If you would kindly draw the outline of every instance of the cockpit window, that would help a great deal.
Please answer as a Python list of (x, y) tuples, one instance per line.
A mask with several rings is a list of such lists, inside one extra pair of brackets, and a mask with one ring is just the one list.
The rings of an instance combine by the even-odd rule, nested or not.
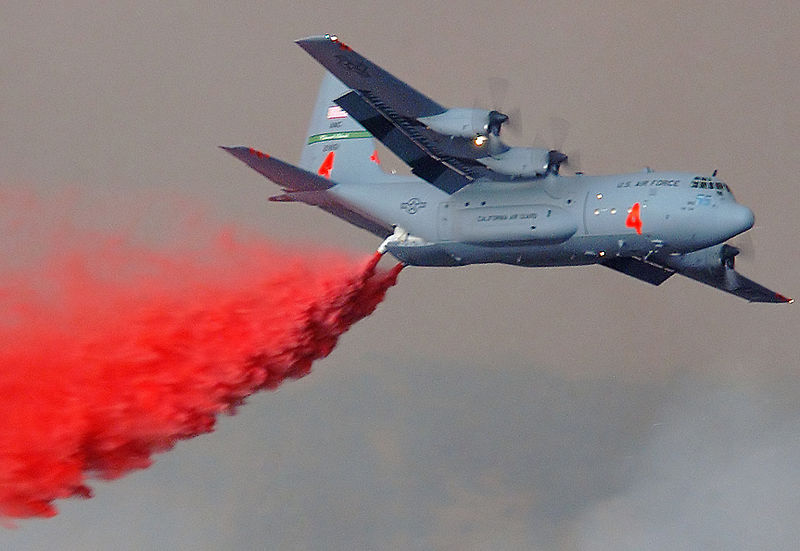
[(692, 179), (691, 188), (710, 189), (715, 189), (722, 194), (723, 191), (733, 194), (727, 184), (712, 177), (707, 177), (699, 176)]

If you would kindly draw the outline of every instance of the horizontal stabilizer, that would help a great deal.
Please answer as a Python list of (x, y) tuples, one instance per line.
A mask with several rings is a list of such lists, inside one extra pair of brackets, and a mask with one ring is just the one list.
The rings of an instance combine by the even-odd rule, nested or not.
[(334, 183), (324, 177), (312, 173), (251, 148), (243, 147), (220, 147), (225, 150), (270, 180), (288, 190), (293, 191), (320, 191), (332, 188)]
[(392, 230), (351, 210), (337, 201), (333, 196), (324, 192), (335, 185), (327, 179), (250, 148), (242, 147), (228, 147), (220, 146), (227, 151), (275, 183), (283, 187), (286, 193), (270, 197), (269, 200), (275, 202), (299, 202), (315, 206), (356, 226), (371, 232), (380, 237), (384, 238), (391, 234)]

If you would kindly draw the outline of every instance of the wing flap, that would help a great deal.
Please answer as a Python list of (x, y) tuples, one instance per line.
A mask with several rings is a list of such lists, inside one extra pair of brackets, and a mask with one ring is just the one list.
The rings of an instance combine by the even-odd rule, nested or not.
[(600, 264), (653, 285), (659, 285), (675, 273), (675, 272), (658, 265), (633, 257), (616, 257), (600, 262)]

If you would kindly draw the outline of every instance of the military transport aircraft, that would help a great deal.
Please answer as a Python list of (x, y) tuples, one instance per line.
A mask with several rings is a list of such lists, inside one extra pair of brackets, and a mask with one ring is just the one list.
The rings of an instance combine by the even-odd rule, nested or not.
[[(298, 40), (298, 44), (326, 69), (298, 167), (248, 147), (223, 148), (284, 189), (270, 201), (305, 203), (320, 208), (384, 239), (378, 251), (389, 252), (405, 264), (421, 266), (455, 266), (479, 263), (499, 263), (535, 267), (599, 264), (657, 286), (676, 272), (753, 302), (789, 303), (793, 301), (746, 278), (733, 270), (738, 248), (724, 242), (754, 226), (753, 211), (737, 203), (729, 187), (716, 176), (682, 172), (643, 172), (600, 176), (559, 174), (560, 165), (568, 163), (567, 155), (555, 150), (506, 146), (499, 137), (509, 117), (499, 111), (468, 108), (446, 108), (362, 56), (332, 34)], [(375, 138), (411, 167), (412, 176), (389, 174), (381, 169)]]

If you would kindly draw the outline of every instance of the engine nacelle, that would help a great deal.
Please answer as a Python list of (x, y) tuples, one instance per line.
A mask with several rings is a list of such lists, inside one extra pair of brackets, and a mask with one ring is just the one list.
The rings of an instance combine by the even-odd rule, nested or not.
[(460, 137), (470, 139), (480, 135), (486, 135), (489, 130), (489, 121), (490, 111), (484, 109), (472, 108), (452, 108), (440, 114), (426, 117), (421, 117), (416, 119), (432, 130), (440, 134)]
[(506, 174), (523, 178), (530, 178), (545, 174), (547, 172), (550, 159), (550, 153), (548, 149), (534, 148), (512, 147), (501, 153), (493, 156), (482, 157), (477, 160), (492, 170), (499, 173)]
[(681, 272), (696, 272), (723, 273), (728, 269), (733, 270), (735, 266), (735, 256), (739, 253), (739, 249), (727, 244), (721, 244), (684, 254), (672, 256), (664, 256), (663, 263), (669, 267)]

